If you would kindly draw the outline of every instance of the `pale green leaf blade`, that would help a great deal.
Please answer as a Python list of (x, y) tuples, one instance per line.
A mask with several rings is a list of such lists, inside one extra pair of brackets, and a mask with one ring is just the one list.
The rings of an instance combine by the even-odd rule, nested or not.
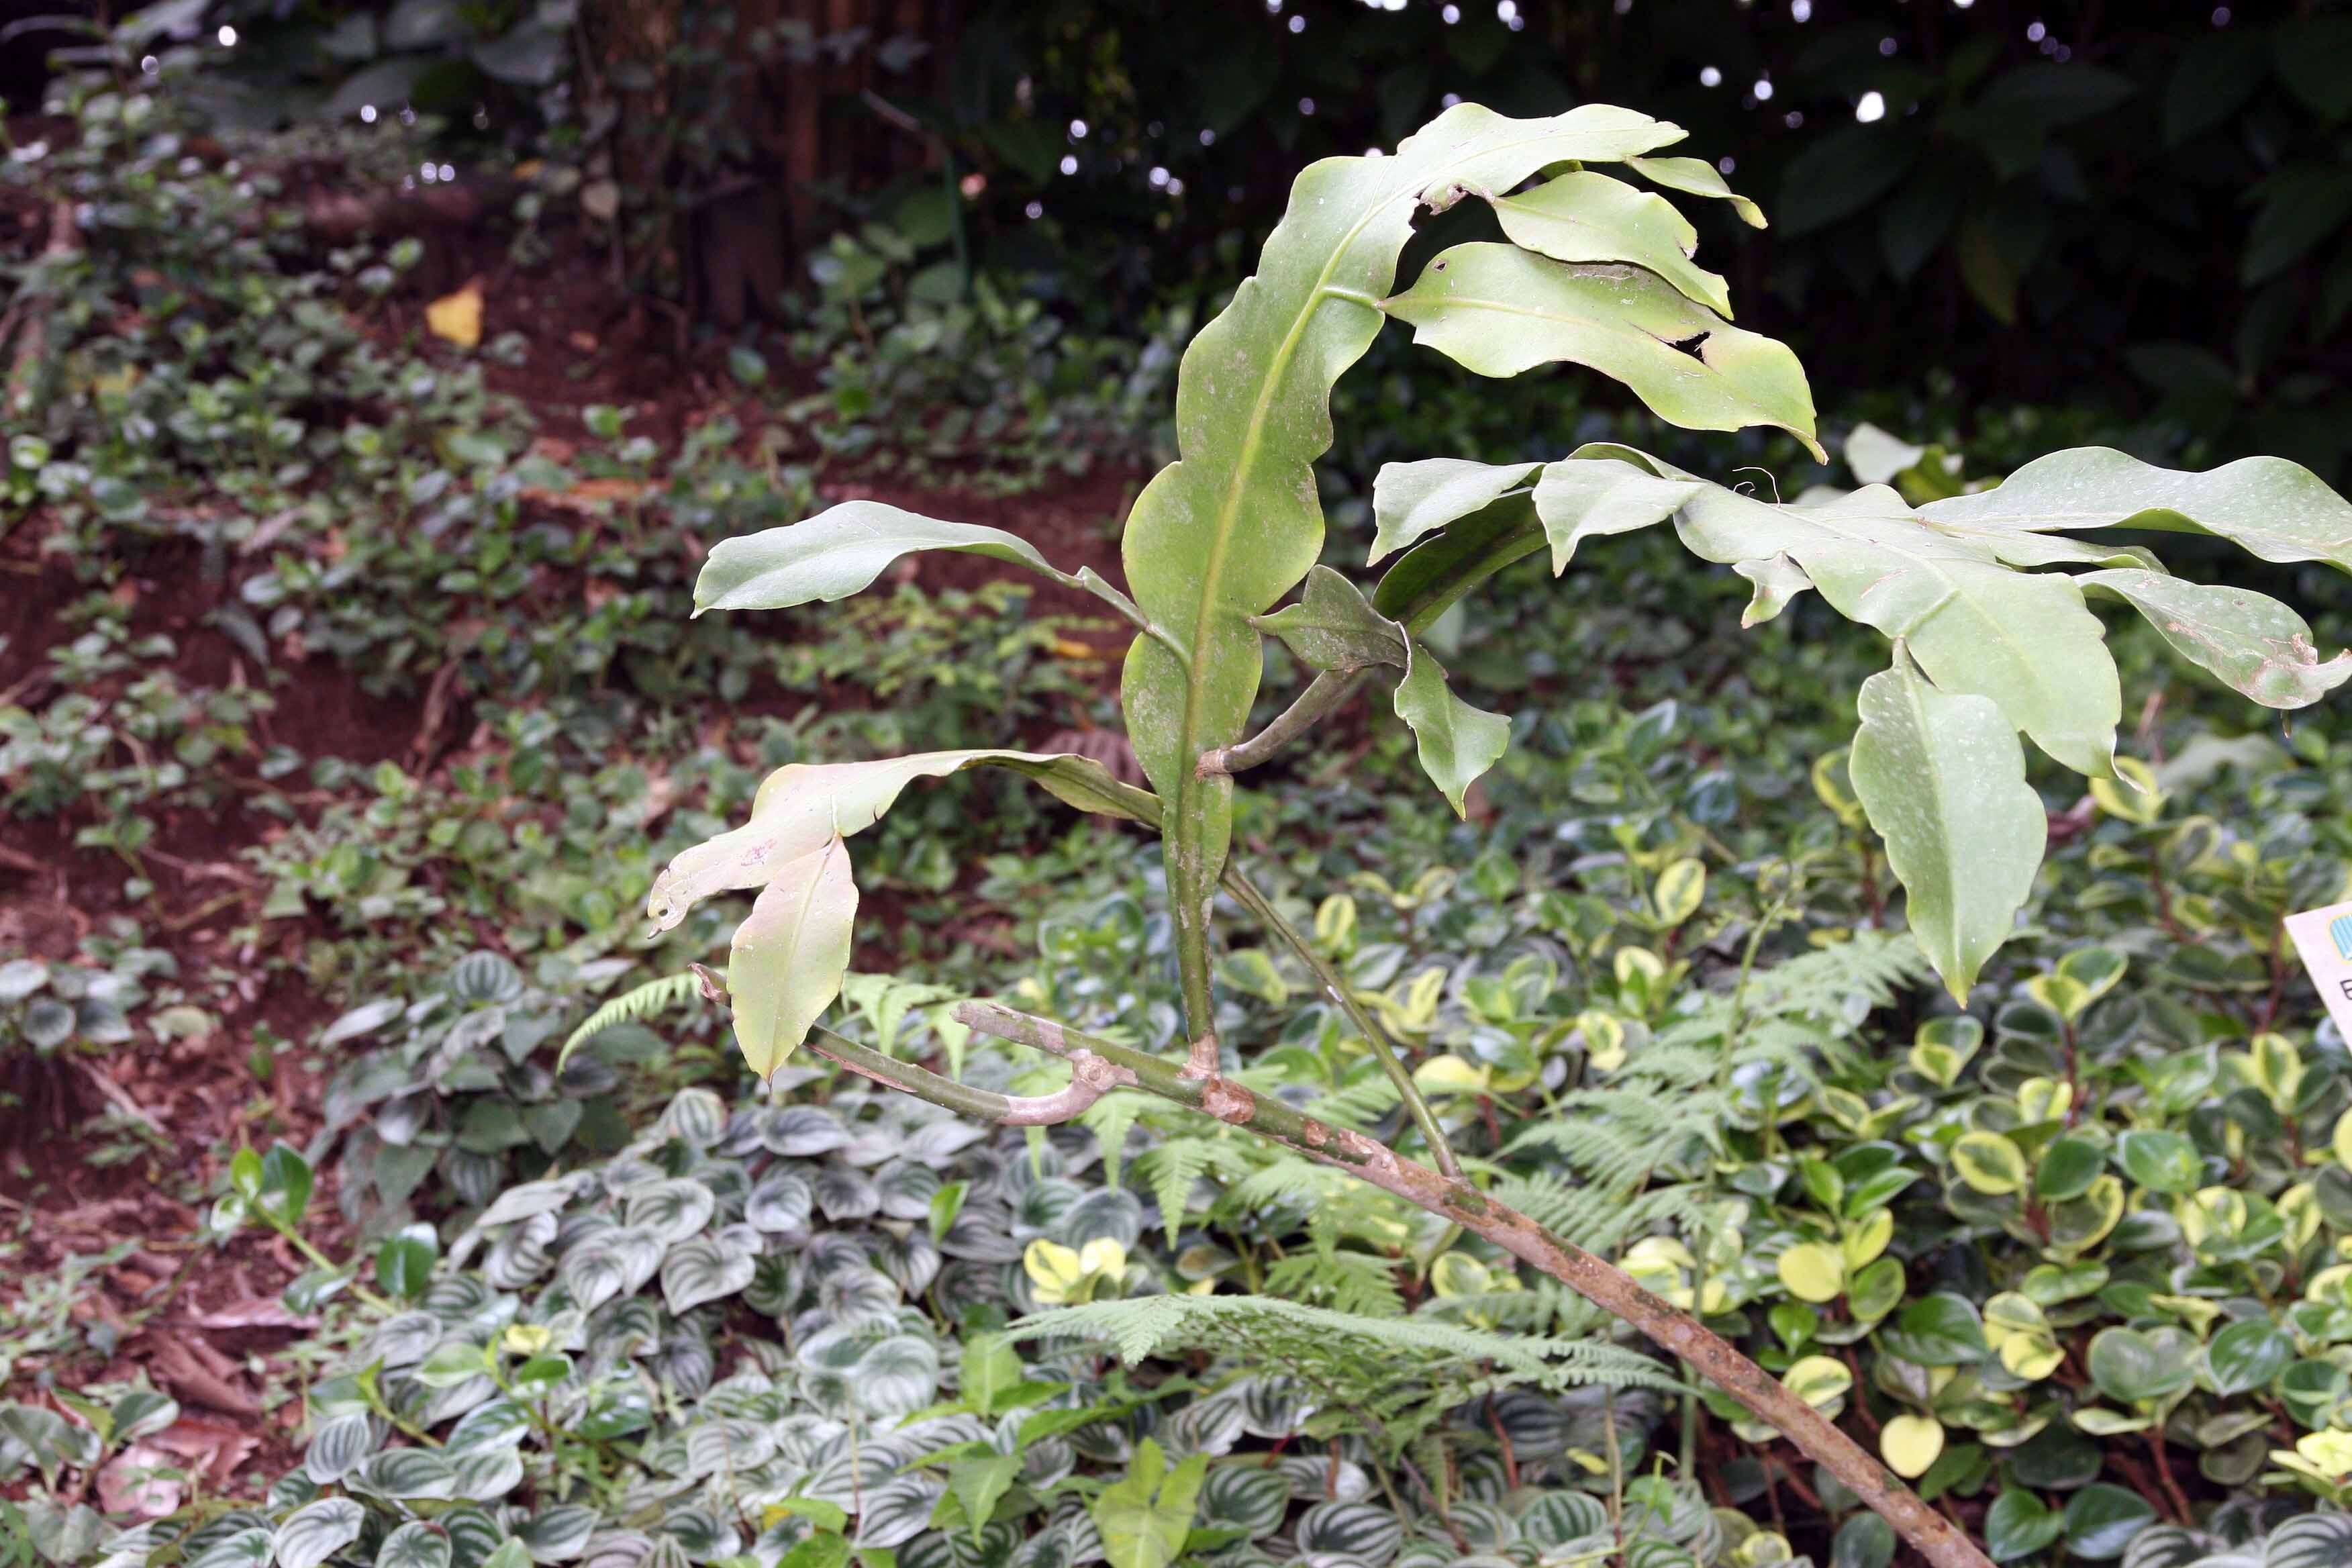
[(1626, 160), (1631, 168), (1654, 184), (1680, 192), (1729, 202), (1739, 218), (1749, 226), (1760, 229), (1768, 227), (1768, 221), (1760, 207), (1753, 200), (1735, 194), (1715, 166), (1702, 159), (1688, 157), (1651, 158), (1637, 157)]
[(1008, 1453), (955, 1462), (949, 1466), (949, 1489), (963, 1510), (974, 1543), (983, 1539), (983, 1531), (996, 1507), (1020, 1472), (1024, 1462), (1019, 1453)]
[(829, 838), (862, 833), (887, 812), (908, 784), (923, 777), (941, 777), (972, 766), (995, 766), (1023, 773), (1066, 803), (1085, 811), (1152, 824), (1159, 820), (1159, 802), (1150, 793), (1118, 782), (1097, 762), (1075, 753), (1034, 753), (992, 750), (967, 750), (925, 753), (864, 763), (787, 765), (771, 773), (761, 784), (746, 824), (681, 852), (656, 879), (646, 904), (656, 932), (674, 928), (698, 900), (719, 892), (764, 885), (783, 866), (821, 847)]
[(1408, 659), (1404, 629), (1375, 610), (1354, 584), (1332, 569), (1318, 565), (1309, 571), (1300, 601), (1276, 613), (1252, 618), (1258, 629), (1279, 637), (1305, 664), (1318, 670), (1345, 672), (1383, 665), (1404, 665)]
[(1415, 631), (1423, 629), (1481, 582), (1516, 562), (1546, 547), (1546, 536), (1534, 509), (1531, 490), (1511, 494), (1457, 521), (1408, 551), (1383, 575), (1373, 595), (1373, 608)]
[(1376, 534), (1366, 564), (1375, 564), (1388, 554), (1482, 509), (1531, 479), (1542, 465), (1535, 463), (1492, 465), (1465, 459), (1435, 458), (1383, 465), (1375, 478), (1373, 498)]
[(1927, 448), (1906, 441), (1867, 421), (1856, 424), (1844, 444), (1842, 455), (1856, 479), (1864, 485), (1887, 484), (1925, 458)]
[(2086, 573), (2075, 580), (2085, 587), (2105, 591), (2131, 604), (2181, 656), (2259, 703), (2276, 709), (2296, 709), (2311, 705), (2352, 677), (2352, 652), (2322, 662), (2308, 623), (2285, 605), (2251, 590), (2189, 583), (2171, 575), (2134, 569)]
[(1753, 584), (1753, 598), (1740, 618), (1743, 628), (1761, 624), (1777, 616), (1797, 595), (1814, 586), (1801, 566), (1785, 552), (1759, 559), (1733, 563), (1735, 572)]
[(1482, 710), (1462, 700), (1452, 691), (1444, 668), (1426, 648), (1414, 641), (1407, 668), (1393, 695), (1394, 710), (1414, 732), (1421, 765), (1459, 815), (1466, 815), (1465, 802), (1467, 789), (1501, 757), (1510, 738), (1510, 721), (1506, 717)]
[(1562, 175), (1517, 196), (1489, 197), (1506, 235), (1517, 245), (1562, 262), (1627, 262), (1659, 274), (1690, 299), (1728, 319), (1733, 313), (1725, 279), (1691, 261), (1698, 239), (1695, 227), (1664, 198), (1600, 173), (1581, 171)]
[(769, 609), (843, 599), (866, 588), (899, 558), (911, 552), (939, 550), (973, 553), (1024, 566), (1066, 584), (1076, 581), (1051, 566), (1032, 544), (1003, 530), (931, 519), (877, 501), (862, 500), (841, 503), (801, 522), (726, 540), (714, 546), (697, 577), (694, 611)]
[(1819, 505), (1776, 505), (1709, 483), (1677, 515), (1677, 529), (1686, 545), (1706, 559), (1729, 564), (1789, 555), (1838, 613), (1907, 643), (1912, 656), (1937, 687), (1992, 698), (2011, 721), (2056, 760), (2092, 777), (2110, 773), (2121, 707), (2120, 684), (2101, 626), (2070, 576), (2012, 571), (1983, 545), (1929, 528), (1891, 489), (1873, 486)]
[(2283, 563), (2317, 560), (2352, 572), (2352, 506), (2303, 466), (2278, 458), (2251, 457), (2203, 473), (2158, 468), (2109, 447), (2087, 447), (2057, 453), (2029, 462), (1991, 490), (1935, 501), (1921, 510), (1927, 521), (2024, 532), (2121, 527), (2211, 533), (2230, 540), (2263, 560)]
[(1517, 121), (1460, 103), (1400, 144), (1392, 156), (1323, 159), (1298, 176), (1285, 216), (1265, 242), (1256, 271), (1186, 350), (1180, 371), (1176, 424), (1181, 458), (1148, 483), (1129, 517), (1122, 547), (1128, 583), (1143, 614), (1170, 638), (1136, 638), (1123, 671), (1122, 700), (1137, 757), (1165, 802), (1170, 900), (1184, 974), (1184, 1003), (1196, 1028), (1207, 1026), (1206, 920), (1231, 836), (1232, 780), (1196, 773), (1202, 753), (1240, 741), (1263, 670), (1258, 632), (1248, 624), (1292, 589), (1320, 554), (1324, 526), (1311, 465), (1332, 441), (1328, 398), (1337, 378), (1362, 354), (1384, 321), (1375, 301), (1393, 288), (1396, 261), (1421, 205), (1446, 206), (1469, 189), (1507, 190), (1552, 163), (1623, 160), (1680, 139), (1679, 129), (1627, 110), (1589, 104), (1549, 119)]
[(2023, 753), (2014, 730), (1997, 705), (1983, 697), (1939, 691), (1898, 647), (1895, 666), (1864, 681), (1857, 702), (1863, 721), (1851, 752), (1850, 776), (1869, 819), (1885, 842), (1889, 864), (1906, 889), (1909, 923), (1921, 946), (1955, 996), (1963, 998), (1984, 963), (2007, 937), (2030, 890), (2045, 846), (2047, 821), (2042, 801), (2025, 783)]
[(1559, 360), (1584, 364), (1626, 384), (1660, 416), (1688, 429), (1732, 430), (1762, 424), (1787, 429), (1826, 460), (1814, 437), (1815, 416), (1810, 388), (1796, 357), (1784, 344), (1733, 326), (1648, 271), (1630, 266), (1556, 262), (1508, 245), (1475, 242), (1454, 247), (1428, 264), (1411, 289), (1384, 302), (1391, 314), (1415, 326), (1415, 341), (1434, 347), (1478, 374), (1507, 377)]
[(816, 850), (783, 866), (756, 900), (751, 914), (737, 928), (731, 947), (727, 983), (738, 1042), (747, 1063), (762, 1080), (772, 1077), (836, 995), (848, 965), (857, 895), (845, 841), (835, 836)]
[(1629, 532), (1664, 521), (1701, 490), (1703, 482), (1659, 477), (1621, 458), (1569, 458), (1545, 466), (1534, 493), (1535, 508), (1549, 542), (1554, 575), (1563, 572), (1583, 539)]
[(2085, 542), (2061, 534), (2027, 532), (1948, 521), (1928, 522), (1938, 533), (1982, 548), (2004, 564), (2029, 569), (2057, 565), (2137, 568), (2160, 573), (2166, 568), (2146, 547)]

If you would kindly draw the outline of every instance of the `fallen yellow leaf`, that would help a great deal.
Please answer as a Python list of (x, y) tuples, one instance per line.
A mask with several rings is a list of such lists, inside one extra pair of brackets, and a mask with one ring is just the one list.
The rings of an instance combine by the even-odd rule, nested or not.
[(469, 350), (481, 342), (484, 296), (479, 279), (469, 281), (455, 292), (431, 302), (426, 308), (427, 327), (434, 335)]

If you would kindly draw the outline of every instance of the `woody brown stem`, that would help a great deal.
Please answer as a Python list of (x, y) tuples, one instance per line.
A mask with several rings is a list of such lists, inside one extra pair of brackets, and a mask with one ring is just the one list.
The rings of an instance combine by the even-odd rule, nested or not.
[(988, 1003), (960, 1005), (954, 1016), (971, 1028), (1071, 1059), (1090, 1052), (1124, 1072), (1132, 1088), (1192, 1108), (1343, 1170), (1484, 1238), (1573, 1289), (1708, 1378), (1752, 1415), (1774, 1427), (1886, 1520), (1932, 1568), (1991, 1568), (1990, 1561), (1957, 1525), (1933, 1510), (1854, 1441), (1697, 1319), (1674, 1307), (1601, 1258), (1548, 1232), (1526, 1215), (1495, 1201), (1464, 1180), (1447, 1178), (1349, 1129), (1331, 1127), (1271, 1097), (1261, 1097), (1219, 1074), (1202, 1078), (1156, 1057)]

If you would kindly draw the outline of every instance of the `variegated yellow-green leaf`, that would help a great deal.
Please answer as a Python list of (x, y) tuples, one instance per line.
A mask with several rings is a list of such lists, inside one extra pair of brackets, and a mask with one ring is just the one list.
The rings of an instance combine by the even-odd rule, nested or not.
[(1811, 1355), (1798, 1359), (1780, 1379), (1790, 1392), (1815, 1409), (1824, 1409), (1836, 1404), (1849, 1392), (1853, 1384), (1853, 1373), (1843, 1362), (1826, 1355)]
[(1687, 428), (1729, 430), (1764, 424), (1790, 431), (1826, 461), (1815, 439), (1813, 402), (1801, 366), (1785, 344), (1735, 327), (1650, 271), (1626, 265), (1559, 263), (1509, 245), (1474, 242), (1452, 247), (1430, 263), (1409, 290), (1383, 302), (1389, 313), (1415, 326), (1415, 338), (1481, 374), (1507, 377), (1555, 361), (1584, 364), (1625, 384), (1664, 419)]
[(1799, 1300), (1818, 1304), (1835, 1300), (1843, 1289), (1845, 1280), (1843, 1259), (1838, 1248), (1823, 1243), (1807, 1242), (1790, 1247), (1781, 1253), (1775, 1268), (1780, 1282)]
[(1882, 1457), (1895, 1474), (1908, 1479), (1923, 1476), (1941, 1454), (1945, 1444), (1945, 1430), (1940, 1422), (1931, 1415), (1908, 1413), (1889, 1419), (1881, 1430), (1880, 1442)]
[(1465, 1253), (1450, 1251), (1440, 1256), (1430, 1268), (1429, 1279), (1432, 1289), (1440, 1298), (1450, 1299), (1487, 1294), (1495, 1289), (1494, 1273), (1480, 1259)]
[(1924, 951), (1956, 997), (1964, 997), (1982, 964), (2007, 937), (2028, 894), (2044, 848), (2048, 821), (2040, 798), (2025, 783), (2023, 754), (2011, 727), (1994, 702), (1981, 697), (1946, 694), (1928, 683), (1899, 649), (1895, 667), (1864, 682), (1858, 703), (1863, 721), (1851, 754), (1850, 774), (1872, 824), (1885, 843), (1889, 864), (1906, 889), (1908, 921)]
[(1623, 1021), (1607, 1012), (1590, 1011), (1578, 1015), (1574, 1022), (1582, 1037), (1587, 1057), (1592, 1067), (1601, 1071), (1612, 1071), (1622, 1065), (1626, 1058), (1626, 1030)]
[(2116, 778), (2090, 780), (2090, 794), (2101, 810), (2122, 820), (2143, 826), (2152, 825), (2161, 816), (2165, 796), (2158, 787), (2153, 770), (2141, 759), (2119, 756), (2115, 763)]
[(1477, 709), (1454, 695), (1442, 665), (1417, 641), (1412, 643), (1407, 671), (1397, 686), (1393, 700), (1395, 712), (1413, 730), (1421, 765), (1459, 815), (1465, 814), (1467, 788), (1502, 756), (1509, 740), (1510, 721), (1505, 717)]
[(1991, 490), (1933, 501), (1920, 510), (1927, 521), (2019, 533), (2120, 528), (2203, 532), (2228, 539), (2263, 560), (2283, 563), (2317, 560), (2352, 571), (2352, 506), (2303, 466), (2270, 456), (2248, 458), (2203, 473), (2161, 468), (2108, 447), (2086, 447), (2060, 452), (2029, 462)]
[(1927, 1020), (1919, 1026), (1909, 1056), (1910, 1066), (1940, 1086), (1948, 1088), (1956, 1083), (1960, 1072), (1982, 1044), (1983, 1026), (1976, 1019), (1966, 1015), (1950, 1015)]
[(2309, 625), (2288, 606), (2252, 590), (2191, 583), (2163, 574), (2136, 568), (2090, 572), (2076, 579), (2086, 587), (2106, 591), (2134, 605), (2177, 652), (2246, 696), (2270, 708), (2291, 710), (2311, 705), (2352, 677), (2352, 652), (2322, 662)]
[(2029, 1298), (2017, 1292), (2001, 1292), (1987, 1301), (1983, 1310), (1984, 1332), (1989, 1345), (2011, 1374), (2032, 1382), (2048, 1376), (2063, 1362), (2063, 1354), (2041, 1307)]
[(2001, 1133), (1979, 1131), (1967, 1133), (1954, 1142), (1950, 1152), (1953, 1165), (1968, 1186), (1978, 1192), (1996, 1195), (2017, 1192), (2025, 1185), (2030, 1173), (2023, 1155), (2015, 1143)]
[(1487, 1092), (1492, 1085), (1492, 1069), (1471, 1063), (1460, 1056), (1448, 1053), (1428, 1058), (1415, 1068), (1412, 1075), (1415, 1087), (1427, 1094), (1479, 1094)]
[(737, 1040), (748, 1065), (763, 1079), (772, 1076), (837, 994), (849, 961), (857, 894), (845, 842), (835, 836), (817, 849), (783, 865), (755, 902), (751, 914), (737, 928), (731, 947), (728, 987)]
[(1143, 614), (1170, 638), (1137, 637), (1128, 657), (1121, 694), (1136, 756), (1166, 803), (1169, 891), (1188, 1016), (1196, 1030), (1209, 1026), (1207, 916), (1230, 840), (1232, 780), (1196, 773), (1201, 753), (1239, 741), (1262, 675), (1257, 633), (1248, 619), (1271, 608), (1317, 562), (1324, 530), (1311, 464), (1331, 443), (1328, 396), (1336, 379), (1364, 352), (1385, 321), (1378, 301), (1392, 289), (1396, 261), (1419, 207), (1449, 205), (1466, 190), (1507, 190), (1552, 163), (1618, 160), (1653, 151), (1681, 137), (1678, 129), (1627, 110), (1590, 104), (1548, 119), (1518, 121), (1461, 103), (1400, 144), (1393, 156), (1327, 158), (1297, 177), (1287, 210), (1229, 305), (1188, 347), (1181, 365), (1175, 421), (1180, 458), (1148, 483), (1129, 515), (1122, 545), (1128, 583)]
[(1580, 171), (1561, 175), (1517, 196), (1489, 196), (1506, 235), (1516, 244), (1561, 262), (1629, 262), (1659, 274), (1692, 300), (1727, 319), (1733, 313), (1725, 279), (1693, 264), (1697, 232), (1669, 201), (1601, 173)]
[(1894, 1216), (1891, 1209), (1882, 1207), (1872, 1211), (1848, 1227), (1841, 1239), (1841, 1247), (1847, 1274), (1855, 1275), (1883, 1254), (1891, 1241), (1894, 1229)]
[(1703, 899), (1706, 878), (1705, 863), (1695, 858), (1685, 858), (1669, 864), (1660, 874), (1653, 892), (1653, 901), (1660, 921), (1666, 926), (1679, 925), (1697, 910)]

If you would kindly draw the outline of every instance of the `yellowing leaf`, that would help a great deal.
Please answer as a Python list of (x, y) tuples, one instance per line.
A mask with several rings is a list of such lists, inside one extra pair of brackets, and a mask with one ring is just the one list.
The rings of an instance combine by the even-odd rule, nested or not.
[(433, 335), (468, 350), (479, 345), (482, 338), (484, 295), (479, 279), (470, 280), (456, 291), (429, 303), (426, 308), (426, 325)]
[(1945, 1447), (1945, 1430), (1939, 1421), (1929, 1415), (1906, 1414), (1890, 1419), (1881, 1431), (1881, 1453), (1889, 1468), (1906, 1479), (1919, 1478), (1934, 1464)]
[(1821, 1304), (1833, 1300), (1843, 1291), (1845, 1277), (1843, 1258), (1838, 1249), (1823, 1243), (1801, 1243), (1782, 1252), (1776, 1267), (1780, 1282), (1799, 1300)]
[(2164, 793), (2157, 789), (2157, 773), (2137, 757), (2116, 757), (2115, 778), (2095, 778), (2091, 783), (2091, 798), (2105, 815), (2144, 826), (2164, 815)]
[(1045, 1305), (1061, 1304), (1075, 1289), (1087, 1274), (1078, 1251), (1042, 1237), (1030, 1243), (1023, 1256), (1024, 1268), (1033, 1284), (1038, 1300)]
[[(1626, 1030), (1622, 1020), (1605, 1012), (1589, 1011), (1579, 1016), (1574, 1026), (1581, 1033), (1589, 1062), (1596, 1070), (1612, 1071), (1623, 1065), (1626, 1058)], [(2347, 1121), (2352, 1121), (2352, 1112), (2347, 1112)], [(2352, 1159), (2347, 1159), (2347, 1165), (2352, 1165)]]
[(1491, 1084), (1491, 1072), (1457, 1056), (1447, 1054), (1432, 1058), (1421, 1064), (1412, 1074), (1415, 1087), (1426, 1094), (1477, 1094), (1486, 1092)]
[(852, 931), (858, 898), (845, 842), (836, 836), (817, 850), (784, 865), (755, 901), (751, 914), (737, 928), (731, 946), (727, 982), (738, 1042), (748, 1064), (762, 1079), (772, 1078), (838, 994), (850, 957)]
[(1495, 1289), (1493, 1274), (1480, 1259), (1460, 1252), (1448, 1252), (1439, 1257), (1432, 1266), (1429, 1276), (1431, 1287), (1437, 1296), (1448, 1299), (1488, 1294)]

